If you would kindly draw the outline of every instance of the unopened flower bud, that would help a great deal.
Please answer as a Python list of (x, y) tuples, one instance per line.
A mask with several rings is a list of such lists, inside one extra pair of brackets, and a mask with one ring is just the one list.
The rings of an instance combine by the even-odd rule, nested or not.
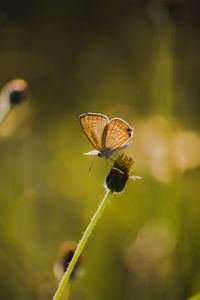
[(105, 184), (107, 187), (109, 189), (114, 192), (121, 192), (124, 188), (129, 177), (133, 169), (134, 161), (132, 157), (129, 157), (123, 154), (114, 162), (114, 164), (106, 178), (106, 180)]
[(21, 79), (16, 79), (9, 82), (3, 87), (1, 95), (2, 99), (2, 101), (7, 101), (8, 98), (9, 100), (9, 101), (11, 105), (12, 106), (20, 104), (28, 99), (28, 84), (25, 80)]
[(8, 82), (2, 89), (0, 93), (0, 123), (2, 123), (13, 107), (22, 103), (26, 101), (29, 97), (29, 91), (28, 84), (25, 80), (21, 79), (16, 79)]
[(28, 96), (27, 98), (28, 90), (26, 89), (22, 90), (13, 90), (10, 94), (10, 101), (11, 105), (18, 105), (27, 100)]

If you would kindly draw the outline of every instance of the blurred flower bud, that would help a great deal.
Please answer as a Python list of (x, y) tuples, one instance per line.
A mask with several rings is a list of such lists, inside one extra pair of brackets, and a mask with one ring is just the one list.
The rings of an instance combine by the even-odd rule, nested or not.
[(28, 84), (25, 80), (21, 79), (16, 79), (7, 83), (3, 88), (1, 94), (1, 101), (9, 101), (12, 106), (19, 104), (20, 104), (28, 99)]
[(29, 96), (28, 84), (25, 80), (21, 79), (16, 79), (9, 82), (3, 87), (1, 92), (0, 95), (0, 123), (3, 121), (12, 108), (12, 107), (20, 104), (27, 100)]
[(124, 188), (129, 177), (133, 169), (134, 161), (132, 157), (129, 157), (123, 154), (114, 162), (114, 164), (106, 178), (105, 185), (107, 188), (114, 192), (121, 192)]
[[(61, 246), (58, 253), (58, 257), (56, 262), (54, 266), (54, 273), (58, 280), (60, 280), (67, 269), (72, 259), (77, 247), (76, 243), (72, 241), (65, 241)], [(79, 272), (79, 276), (80, 274), (80, 264), (82, 261), (82, 256), (80, 256), (71, 274), (70, 279), (75, 278)]]
[(10, 94), (10, 101), (11, 105), (15, 105), (20, 104), (25, 101), (27, 100), (27, 93), (28, 91), (29, 90), (25, 89), (20, 91), (18, 90), (13, 90)]

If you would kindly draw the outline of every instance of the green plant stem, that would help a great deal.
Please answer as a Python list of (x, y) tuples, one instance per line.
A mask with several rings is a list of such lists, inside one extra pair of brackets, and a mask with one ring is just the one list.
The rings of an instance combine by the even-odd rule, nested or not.
[(69, 300), (70, 293), (71, 289), (71, 279), (66, 286), (63, 293), (63, 300)]
[(112, 191), (108, 190), (105, 195), (96, 212), (92, 218), (85, 232), (84, 233), (82, 238), (79, 243), (72, 259), (69, 265), (67, 270), (64, 275), (54, 296), (53, 300), (57, 300), (60, 299), (61, 296), (68, 281), (76, 263), (78, 259), (81, 254), (84, 247), (88, 239), (96, 224), (99, 219), (109, 200), (112, 194)]

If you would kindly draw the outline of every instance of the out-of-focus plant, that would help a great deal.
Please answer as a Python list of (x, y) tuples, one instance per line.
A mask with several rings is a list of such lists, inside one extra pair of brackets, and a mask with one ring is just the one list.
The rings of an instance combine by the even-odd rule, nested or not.
[(200, 300), (200, 292), (198, 293), (192, 297), (187, 299), (188, 300)]
[(0, 124), (4, 121), (6, 117), (12, 109), (14, 107), (21, 104), (28, 99), (29, 95), (28, 86), (28, 82), (22, 79), (15, 79), (13, 80), (8, 82), (2, 89), (0, 95)]

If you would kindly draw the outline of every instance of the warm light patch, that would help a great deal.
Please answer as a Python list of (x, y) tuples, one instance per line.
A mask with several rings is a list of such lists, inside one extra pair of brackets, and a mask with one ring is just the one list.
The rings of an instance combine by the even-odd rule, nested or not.
[(138, 166), (141, 161), (143, 165), (141, 167), (145, 169), (149, 169), (151, 173), (158, 181), (167, 183), (171, 180), (172, 172), (171, 152), (172, 130), (171, 126), (167, 119), (161, 116), (154, 116), (138, 125), (136, 135), (137, 143), (135, 155), (137, 156), (138, 160)]
[(129, 265), (132, 270), (142, 272), (157, 270), (161, 264), (162, 260), (171, 254), (175, 247), (177, 238), (176, 237), (176, 232), (174, 227), (168, 219), (161, 219), (146, 223), (140, 230), (136, 238), (130, 245), (128, 249), (127, 256), (127, 260)]
[(194, 131), (182, 131), (175, 135), (174, 140), (174, 146), (173, 153), (174, 163), (176, 167), (182, 170), (190, 169), (196, 167), (200, 165), (200, 135)]

